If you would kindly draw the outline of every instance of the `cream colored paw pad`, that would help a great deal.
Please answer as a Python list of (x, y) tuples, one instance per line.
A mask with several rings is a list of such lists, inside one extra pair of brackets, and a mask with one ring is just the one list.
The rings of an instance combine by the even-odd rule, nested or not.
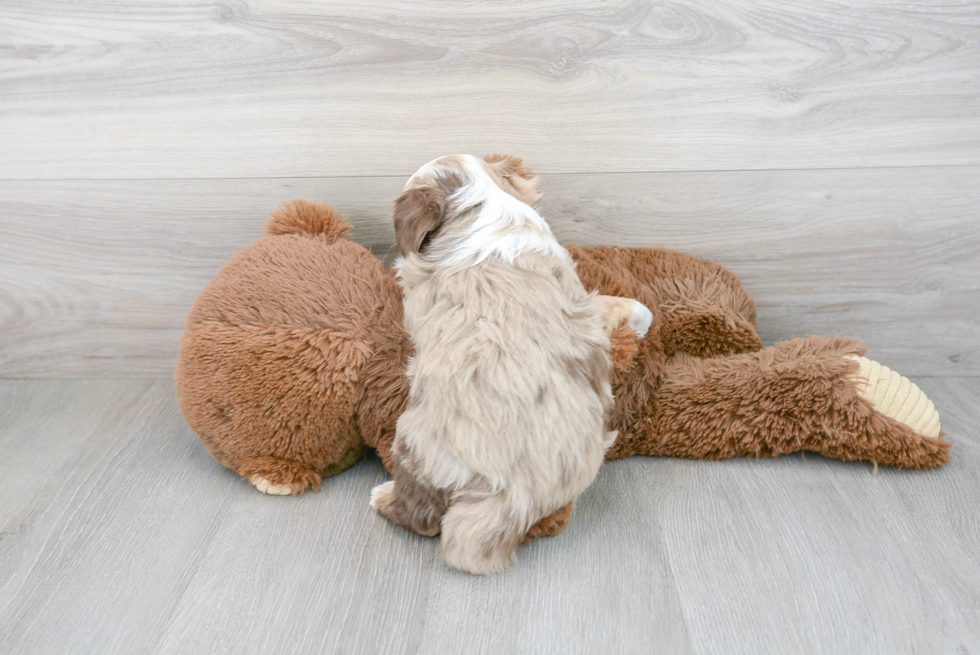
[(261, 492), (271, 495), (292, 495), (292, 488), (288, 485), (279, 485), (271, 483), (268, 480), (257, 475), (253, 475), (248, 480)]
[(918, 386), (902, 375), (875, 361), (862, 356), (848, 355), (848, 359), (858, 362), (860, 368), (855, 377), (862, 382), (858, 386), (858, 393), (871, 403), (874, 409), (891, 418), (904, 424), (917, 433), (929, 437), (939, 437), (941, 429), (939, 414), (933, 403)]

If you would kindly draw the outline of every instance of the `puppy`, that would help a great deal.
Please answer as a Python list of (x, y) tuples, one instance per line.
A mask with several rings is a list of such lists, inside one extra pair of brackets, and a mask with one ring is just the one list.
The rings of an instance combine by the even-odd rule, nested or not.
[(627, 324), (644, 335), (653, 317), (648, 310), (635, 301), (588, 294), (579, 281), (572, 261), (535, 208), (542, 195), (531, 173), (512, 157), (455, 155), (439, 158), (423, 166), (408, 181), (392, 212), (400, 255), (398, 278), (404, 293), (405, 325), (417, 352), (408, 365), (410, 395), (407, 409), (399, 419), (393, 449), (393, 480), (372, 490), (372, 506), (394, 522), (425, 536), (442, 533), (441, 554), (450, 566), (475, 574), (491, 574), (514, 565), (517, 546), (535, 523), (572, 503), (593, 480), (615, 435), (604, 430), (604, 417), (611, 404), (610, 331)]

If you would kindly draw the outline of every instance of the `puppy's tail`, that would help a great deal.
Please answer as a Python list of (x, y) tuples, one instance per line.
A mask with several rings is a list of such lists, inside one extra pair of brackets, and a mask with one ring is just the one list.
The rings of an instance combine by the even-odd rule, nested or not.
[(351, 226), (346, 216), (342, 213), (335, 210), (330, 205), (302, 200), (293, 200), (286, 202), (273, 212), (265, 227), (266, 235), (300, 234), (305, 235), (323, 235), (329, 243), (333, 243), (348, 236)]
[(511, 567), (516, 562), (516, 548), (528, 531), (528, 520), (522, 520), (522, 508), (516, 507), (504, 492), (489, 496), (475, 496), (456, 500), (443, 517), (442, 526), (441, 550), (443, 558), (451, 567), (478, 575), (498, 573)]

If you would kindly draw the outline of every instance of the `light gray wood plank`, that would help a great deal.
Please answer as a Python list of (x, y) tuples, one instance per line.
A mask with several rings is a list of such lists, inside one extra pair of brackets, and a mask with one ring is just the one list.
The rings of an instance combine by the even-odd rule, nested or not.
[[(493, 579), (478, 579), (451, 572), (437, 558), (437, 541), (414, 536), (388, 523), (366, 505), (370, 488), (386, 477), (375, 459), (326, 482), (322, 492), (295, 499), (263, 496), (210, 460), (177, 415), (173, 394), (165, 382), (136, 382), (142, 402), (124, 412), (110, 412), (83, 455), (62, 468), (66, 478), (34, 489), (31, 505), (8, 523), (17, 525), (0, 544), (1, 570), (0, 641), (14, 651), (185, 652), (457, 652), (473, 640), (479, 652), (494, 651), (500, 642), (517, 636), (524, 652), (541, 652), (563, 643), (569, 652), (583, 652), (609, 642), (623, 652), (644, 652), (650, 636), (674, 647), (687, 641), (662, 557), (657, 557), (656, 530), (644, 521), (611, 553), (606, 503), (583, 500), (579, 529), (524, 549), (518, 569)], [(623, 560), (637, 543), (651, 549), (651, 557), (636, 560), (635, 576), (617, 566), (613, 576), (601, 571), (604, 563)], [(474, 585), (483, 589), (479, 610), (499, 619), (490, 626), (464, 602), (444, 606), (449, 598), (469, 598)], [(101, 403), (85, 397), (60, 408), (62, 421)], [(624, 479), (614, 475), (592, 496), (603, 497)], [(582, 603), (600, 591), (602, 603)], [(60, 382), (62, 390), (90, 383)], [(56, 447), (56, 440), (48, 435), (43, 446)], [(118, 382), (101, 382), (112, 392)], [(522, 599), (515, 613), (515, 594)]]
[(662, 533), (664, 528), (652, 510), (654, 497), (647, 492), (646, 478), (674, 467), (678, 462), (663, 460), (652, 470), (638, 462), (617, 462), (604, 468), (593, 484), (580, 498), (568, 528), (560, 535), (520, 549), (515, 569), (491, 578), (474, 578), (439, 565), (434, 568), (423, 638), (419, 652), (550, 653), (694, 653), (694, 637), (687, 626)]
[[(218, 490), (239, 484), (233, 476), (223, 475), (190, 434), (177, 409), (171, 385), (165, 381), (129, 381), (122, 383), (133, 391), (115, 402), (120, 383), (115, 381), (59, 383), (67, 402), (50, 411), (58, 419), (50, 424), (70, 424), (96, 406), (102, 418), (100, 424), (54, 475), (28, 486), (31, 499), (1, 527), (6, 536), (0, 543), (0, 642), (8, 652), (56, 653), (67, 652), (146, 652), (206, 550), (230, 496)], [(63, 433), (47, 431), (37, 436), (38, 462), (43, 453), (58, 457), (63, 447)], [(96, 384), (103, 388), (103, 397), (70, 393), (75, 385)], [(34, 416), (43, 426), (46, 417)]]
[(294, 652), (379, 653), (411, 652), (415, 634), (426, 619), (425, 596), (435, 553), (431, 542), (407, 533), (399, 534), (367, 507), (370, 489), (385, 478), (376, 460), (326, 481), (320, 493), (293, 499), (262, 496), (243, 481), (230, 499), (231, 505), (207, 553), (156, 644), (154, 653), (199, 652), (290, 653)]
[[(543, 176), (544, 210), (560, 239), (568, 243), (666, 247), (718, 261), (739, 274), (759, 304), (760, 333), (768, 343), (808, 334), (842, 334), (862, 339), (876, 358), (909, 375), (968, 375), (980, 374), (980, 222), (975, 219), (980, 200), (980, 167), (822, 171), (783, 171)], [(355, 239), (389, 258), (395, 253), (389, 208), (403, 181), (399, 178), (331, 178), (325, 179), (0, 182), (0, 375), (7, 377), (87, 376), (124, 377), (171, 375), (187, 312), (199, 292), (237, 250), (260, 236), (268, 213), (283, 200), (298, 197), (330, 202), (351, 215)]]
[(552, 0), (471, 4), (420, 1), (323, 4), (315, 0), (253, 0), (247, 3), (205, 4), (184, 0), (135, 4), (121, 0), (87, 3), (52, 0), (7, 0), (0, 11), (4, 51), (0, 65), (2, 136), (0, 179), (270, 177), (408, 174), (431, 157), (455, 152), (520, 151), (547, 173), (895, 166), (980, 163), (978, 11), (975, 3), (778, 2), (771, 0), (669, 4), (623, 0), (569, 4)]
[(56, 183), (0, 182), (0, 328), (5, 336), (0, 342), (0, 360), (6, 377), (86, 376), (129, 377), (171, 374), (187, 313), (200, 290), (241, 247), (260, 237), (271, 210), (289, 198), (329, 199), (352, 216), (355, 238), (370, 244), (374, 232), (384, 233), (382, 252), (391, 249), (390, 204), (400, 185), (394, 178), (381, 181), (353, 179), (338, 180), (70, 182)]
[[(417, 652), (735, 652), (866, 653), (973, 652), (980, 647), (980, 494), (973, 475), (980, 462), (980, 378), (917, 380), (943, 410), (948, 437), (956, 445), (950, 465), (935, 472), (880, 471), (812, 456), (714, 462), (638, 458), (609, 464), (586, 494), (563, 535), (522, 548), (516, 568), (497, 577), (474, 578), (451, 571), (438, 559), (438, 541), (409, 534), (378, 517), (366, 504), (370, 488), (386, 477), (375, 458), (325, 482), (322, 492), (297, 498), (265, 497), (211, 460), (178, 415), (174, 394), (167, 381), (0, 381), (0, 454), (30, 431), (39, 455), (16, 466), (39, 474), (28, 487), (27, 502), (0, 523), (0, 640), (8, 652), (412, 653)], [(63, 443), (67, 425), (87, 425), (94, 406), (103, 420), (82, 439)], [(62, 457), (53, 476), (42, 454)], [(17, 492), (0, 485), (0, 508)], [(0, 480), (15, 469), (0, 456)]]
[[(45, 483), (60, 474), (61, 470), (78, 456), (78, 452), (107, 421), (111, 421), (139, 401), (145, 384), (126, 381), (104, 381), (80, 382), (69, 385), (49, 380), (25, 382), (2, 380), (0, 384), (0, 526), (2, 526), (24, 506)], [(60, 410), (65, 407), (73, 408), (72, 414)]]
[[(951, 461), (940, 484), (940, 494), (928, 478), (915, 478), (907, 481), (892, 475), (883, 479), (888, 491), (880, 494), (866, 493), (867, 504), (882, 518), (882, 523), (899, 544), (916, 571), (926, 611), (921, 620), (933, 631), (938, 631), (939, 646), (933, 651), (972, 652), (980, 648), (980, 551), (980, 493), (976, 473), (980, 459), (980, 380), (965, 384), (942, 378), (918, 381), (924, 391), (943, 409), (944, 426), (955, 445)], [(869, 492), (874, 487), (866, 483)]]
[(909, 375), (977, 375), (980, 371), (980, 222), (980, 169), (967, 167), (950, 169), (794, 171), (646, 175), (561, 176), (546, 186), (549, 215), (560, 216), (562, 240), (590, 245), (604, 244), (667, 247), (719, 262), (737, 273), (758, 304), (759, 334), (769, 344), (799, 336), (841, 334), (862, 340), (872, 356)]
[(967, 653), (980, 647), (980, 490), (974, 480), (980, 454), (977, 432), (980, 379), (955, 379), (918, 380), (944, 413), (944, 426), (956, 447), (950, 465), (937, 471), (912, 472), (881, 468), (876, 476), (866, 464), (845, 464), (811, 455), (762, 461), (732, 460), (719, 467), (711, 462), (682, 462), (670, 480), (648, 476), (651, 492), (660, 491), (656, 505), (672, 567), (696, 650), (703, 653), (758, 652)]

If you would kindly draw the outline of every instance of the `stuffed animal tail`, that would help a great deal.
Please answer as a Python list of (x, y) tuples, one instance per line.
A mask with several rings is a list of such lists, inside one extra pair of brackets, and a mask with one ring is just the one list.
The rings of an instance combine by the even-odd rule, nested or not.
[(351, 228), (349, 221), (344, 214), (335, 210), (327, 204), (310, 202), (305, 200), (292, 200), (285, 203), (272, 213), (270, 220), (266, 224), (265, 230), (267, 235), (299, 234), (304, 235), (324, 235), (330, 243), (347, 237)]

